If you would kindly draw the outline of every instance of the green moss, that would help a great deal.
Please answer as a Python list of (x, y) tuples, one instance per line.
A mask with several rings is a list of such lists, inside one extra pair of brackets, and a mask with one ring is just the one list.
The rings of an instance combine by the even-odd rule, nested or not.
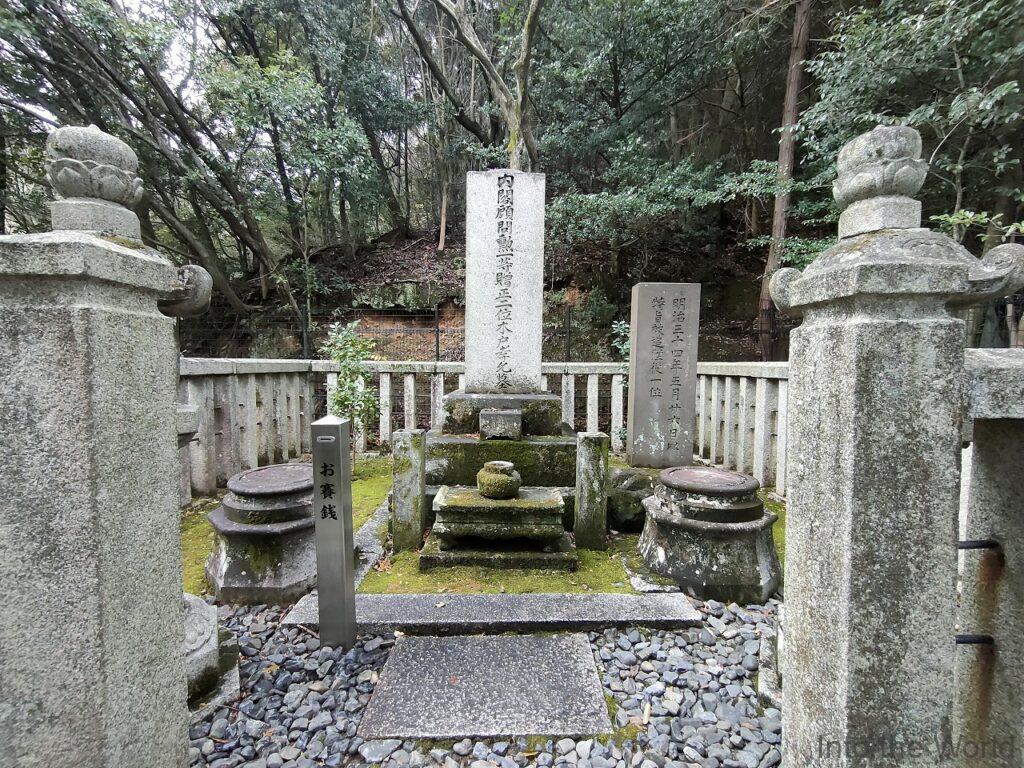
[(103, 239), (121, 246), (135, 250), (140, 250), (146, 247), (143, 241), (117, 235), (103, 235)]
[(511, 461), (521, 476), (523, 485), (532, 486), (573, 486), (575, 481), (576, 446), (574, 440), (554, 437), (534, 437), (527, 440), (437, 440), (429, 442), (428, 457), (435, 467), (428, 466), (428, 483), (475, 486), (477, 473), (487, 461)]
[(206, 515), (219, 504), (219, 498), (199, 498), (183, 509), (181, 515), (181, 530), (183, 585), (184, 591), (200, 596), (209, 589), (205, 574), (205, 565), (214, 544), (214, 531)]
[[(369, 572), (359, 589), (360, 592), (397, 594), (410, 593), (507, 593), (514, 594), (537, 593), (582, 593), (586, 592), (631, 593), (632, 589), (616, 549), (613, 553), (579, 550), (579, 570), (571, 573), (537, 569), (491, 569), (467, 566), (439, 568), (424, 572), (419, 571), (417, 554), (413, 552), (398, 552), (391, 558), (388, 570)], [(612, 539), (622, 549), (636, 549), (638, 536), (617, 536)]]
[(613, 732), (609, 734), (600, 734), (594, 738), (606, 746), (616, 745), (620, 746), (627, 741), (635, 741), (644, 730), (640, 724), (629, 722), (620, 728), (615, 726), (616, 718), (620, 707), (612, 694), (606, 692), (604, 696), (609, 717), (613, 725)]
[(638, 575), (650, 583), (668, 586), (676, 585), (672, 579), (653, 572), (646, 565), (638, 549), (639, 535), (620, 534), (609, 539), (609, 553), (619, 557), (625, 564), (629, 571)]
[(354, 530), (358, 530), (369, 518), (387, 496), (392, 484), (392, 471), (391, 458), (387, 456), (357, 459), (354, 469), (352, 487), (353, 509), (353, 522)]
[(772, 534), (779, 558), (780, 564), (784, 565), (785, 549), (785, 530), (786, 504), (763, 489), (759, 494), (767, 510), (777, 515), (778, 519), (774, 524), (772, 530)]

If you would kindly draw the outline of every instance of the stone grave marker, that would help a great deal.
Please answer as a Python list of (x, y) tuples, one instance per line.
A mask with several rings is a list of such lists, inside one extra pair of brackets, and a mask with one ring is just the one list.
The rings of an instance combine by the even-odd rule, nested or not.
[(544, 175), (500, 169), (467, 174), (467, 183), (465, 391), (469, 393), (532, 393), (541, 391), (541, 358), (543, 302)]
[(320, 637), (322, 644), (338, 647), (351, 648), (355, 641), (356, 629), (355, 604), (354, 554), (351, 486), (352, 476), (350, 453), (351, 421), (329, 415), (312, 423), (312, 454), (314, 477), (314, 502), (313, 513), (315, 530)]
[(632, 289), (627, 432), (627, 457), (631, 466), (664, 467), (692, 464), (695, 412), (697, 347), (701, 285), (692, 283), (638, 283)]

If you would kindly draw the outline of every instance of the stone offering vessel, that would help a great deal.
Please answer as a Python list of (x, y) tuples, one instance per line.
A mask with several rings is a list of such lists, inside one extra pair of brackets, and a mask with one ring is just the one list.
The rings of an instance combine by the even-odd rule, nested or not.
[(477, 475), (477, 488), (482, 496), (492, 499), (513, 499), (518, 495), (521, 484), (520, 474), (515, 470), (512, 462), (506, 461), (490, 461), (485, 463)]
[(744, 603), (752, 602), (763, 603), (779, 588), (781, 568), (770, 532), (778, 516), (766, 510), (757, 494), (759, 482), (749, 475), (711, 467), (692, 466), (665, 469), (660, 475), (656, 493), (643, 502), (647, 516), (639, 547), (646, 564), (655, 572), (672, 579), (687, 593), (697, 598)]

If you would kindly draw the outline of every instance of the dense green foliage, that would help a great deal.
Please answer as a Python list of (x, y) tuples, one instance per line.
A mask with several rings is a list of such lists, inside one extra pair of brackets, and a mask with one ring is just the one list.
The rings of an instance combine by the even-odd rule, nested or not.
[[(113, 0), (10, 0), (0, 8), (0, 218), (7, 232), (44, 229), (46, 217), (41, 145), (52, 124), (93, 123), (124, 138), (137, 150), (149, 194), (139, 209), (145, 237), (180, 259), (200, 262), (214, 274), (221, 313), (285, 312), (303, 321), (354, 283), (344, 276), (381, 236), (396, 243), (410, 231), (457, 242), (464, 209), (462, 177), (467, 170), (506, 164), (510, 147), (525, 143), (529, 164), (548, 174), (549, 289), (600, 288), (612, 312), (593, 310), (606, 335), (631, 283), (641, 279), (757, 280), (769, 242), (781, 109), (793, 19), (792, 2), (730, 3), (718, 0), (511, 0), (493, 6), (467, 0), (306, 0), (204, 0), (122, 5)], [(933, 171), (925, 196), (926, 216), (973, 246), (1019, 233), (1022, 202), (1024, 5), (1016, 0), (885, 0), (814, 4), (803, 94), (785, 260), (804, 264), (831, 240), (836, 213), (829, 194), (835, 154), (843, 142), (878, 123), (909, 123), (921, 130)]]

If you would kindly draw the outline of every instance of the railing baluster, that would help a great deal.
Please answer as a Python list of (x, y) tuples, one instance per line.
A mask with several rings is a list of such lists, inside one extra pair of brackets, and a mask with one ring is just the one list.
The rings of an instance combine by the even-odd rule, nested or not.
[(431, 380), (430, 413), (430, 419), (431, 429), (440, 431), (443, 418), (444, 377), (443, 373), (432, 374)]
[(569, 425), (570, 428), (575, 429), (575, 379), (574, 375), (567, 373), (562, 373), (562, 421)]
[[(354, 443), (356, 453), (365, 453), (367, 449), (367, 430), (363, 418), (359, 418), (354, 420)], [(355, 385), (358, 394), (361, 394), (365, 389), (366, 384), (364, 379), (361, 377), (356, 380)]]
[(416, 429), (416, 409), (415, 396), (416, 390), (415, 373), (406, 373), (404, 376), (404, 392), (403, 396), (404, 404), (404, 429)]
[(379, 380), (379, 438), (381, 443), (391, 443), (391, 424), (392, 416), (391, 393), (391, 374), (386, 372), (381, 372)]
[(709, 425), (711, 429), (709, 453), (707, 458), (712, 465), (719, 464), (721, 456), (720, 452), (722, 431), (721, 424), (721, 377), (713, 376), (711, 384), (711, 419)]
[(613, 452), (622, 452), (624, 448), (623, 427), (623, 374), (613, 374), (611, 384), (611, 448)]
[(779, 496), (784, 496), (786, 491), (787, 474), (786, 470), (787, 456), (787, 441), (788, 403), (788, 381), (784, 379), (778, 381), (778, 404), (776, 449), (775, 491)]
[(587, 432), (595, 432), (599, 431), (599, 374), (589, 374), (587, 381)]
[(706, 424), (708, 416), (708, 409), (707, 405), (708, 393), (708, 377), (705, 375), (698, 376), (697, 396), (698, 400), (697, 407), (697, 455), (703, 458), (706, 454), (707, 438), (707, 433)]

